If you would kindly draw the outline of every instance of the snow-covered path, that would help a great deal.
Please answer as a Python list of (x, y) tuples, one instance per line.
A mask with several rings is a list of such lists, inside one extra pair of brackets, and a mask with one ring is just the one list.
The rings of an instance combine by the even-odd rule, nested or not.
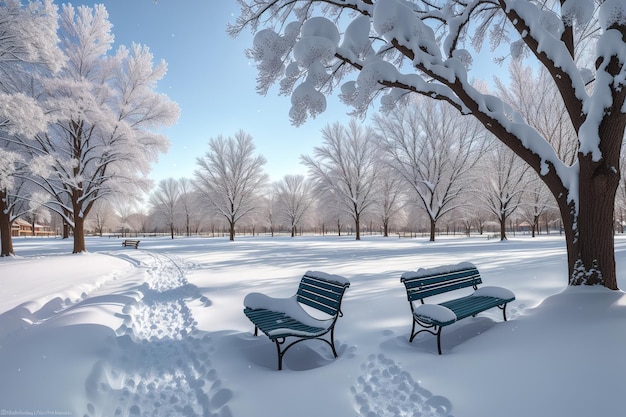
[[(351, 237), (322, 237), (291, 239), (252, 237), (235, 242), (214, 238), (142, 238), (141, 249), (122, 248), (118, 239), (89, 238), (90, 253), (71, 256), (71, 241), (19, 239), (17, 258), (0, 259), (0, 415), (70, 415), (84, 417), (193, 415), (227, 417), (292, 416), (389, 417), (399, 415), (446, 417), (507, 415), (513, 417), (568, 415), (574, 417), (595, 415), (616, 416), (624, 409), (626, 332), (626, 295), (600, 288), (564, 289), (566, 268), (563, 237), (516, 238), (505, 243), (475, 237), (442, 239), (438, 242), (368, 237), (356, 243)], [(326, 344), (311, 341), (298, 345), (286, 354), (283, 371), (276, 371), (276, 347), (264, 336), (254, 337), (253, 327), (242, 311), (244, 297), (252, 291), (284, 298), (293, 294), (304, 271), (315, 270), (342, 275), (351, 281), (335, 337), (339, 356), (334, 359)], [(451, 326), (443, 336), (444, 355), (437, 355), (435, 338), (425, 336), (409, 343), (410, 311), (399, 277), (403, 271), (469, 260), (478, 265), (486, 285), (503, 286), (517, 295), (506, 323), (497, 309)], [(617, 271), (626, 271), (626, 237), (618, 236), (616, 242)], [(603, 387), (591, 397), (575, 394), (582, 386)], [(624, 273), (620, 272), (620, 288), (626, 288)]]
[(195, 286), (189, 284), (185, 276), (187, 266), (182, 259), (144, 251), (135, 251), (130, 260), (145, 269), (146, 280), (138, 290), (139, 297), (125, 305), (122, 310), (123, 324), (117, 329), (116, 346), (107, 360), (98, 362), (94, 367), (86, 385), (89, 401), (85, 416), (231, 416), (227, 403), (232, 396), (231, 391), (223, 387), (210, 358), (214, 348), (209, 335), (200, 333), (188, 303), (197, 302), (209, 304)]

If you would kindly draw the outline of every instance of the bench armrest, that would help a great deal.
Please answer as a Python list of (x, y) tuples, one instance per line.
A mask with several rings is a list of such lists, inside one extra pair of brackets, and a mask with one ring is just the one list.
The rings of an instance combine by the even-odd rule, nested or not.
[(332, 325), (334, 319), (317, 319), (304, 310), (302, 306), (298, 303), (295, 295), (288, 298), (274, 298), (261, 293), (249, 293), (244, 299), (244, 306), (252, 310), (261, 309), (282, 313), (298, 321), (307, 326), (327, 328)]
[(457, 318), (456, 314), (448, 308), (444, 306), (436, 304), (422, 304), (414, 308), (414, 314), (416, 318), (423, 322), (428, 323), (435, 324), (439, 326), (445, 326), (455, 322)]
[(476, 290), (471, 296), (481, 296), (497, 298), (507, 301), (512, 301), (516, 298), (513, 292), (505, 288), (494, 286), (483, 286)]

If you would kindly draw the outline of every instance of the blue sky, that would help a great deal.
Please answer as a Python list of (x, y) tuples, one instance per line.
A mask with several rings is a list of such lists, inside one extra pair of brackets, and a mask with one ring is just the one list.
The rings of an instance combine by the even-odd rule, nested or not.
[(240, 11), (235, 0), (153, 0), (79, 1), (72, 2), (74, 6), (104, 4), (108, 11), (116, 42), (115, 47), (135, 42), (149, 46), (156, 63), (162, 59), (168, 63), (168, 73), (158, 86), (158, 90), (166, 94), (180, 106), (181, 112), (177, 125), (165, 130), (171, 142), (169, 152), (161, 156), (150, 177), (156, 181), (166, 178), (193, 177), (197, 158), (207, 153), (209, 139), (221, 135), (228, 137), (242, 129), (253, 137), (257, 152), (268, 160), (264, 168), (274, 182), (289, 174), (306, 174), (306, 170), (299, 162), (300, 154), (311, 154), (314, 146), (321, 144), (321, 130), (327, 123), (347, 122), (349, 109), (334, 98), (329, 98), (327, 112), (299, 127), (292, 126), (289, 119), (290, 98), (278, 95), (276, 89), (270, 91), (267, 96), (258, 95), (255, 90), (257, 73), (253, 62), (246, 58), (244, 50), (252, 45), (252, 35), (247, 31), (234, 40), (226, 32), (227, 23), (234, 22)]
[[(289, 174), (306, 174), (306, 170), (300, 163), (300, 155), (313, 153), (313, 147), (321, 145), (321, 131), (324, 126), (335, 122), (348, 123), (350, 108), (340, 103), (336, 96), (327, 98), (327, 111), (299, 127), (292, 126), (289, 119), (290, 97), (278, 96), (278, 88), (273, 88), (265, 97), (256, 93), (256, 81), (257, 71), (253, 61), (247, 59), (244, 50), (252, 46), (252, 34), (247, 30), (234, 40), (226, 32), (226, 24), (234, 22), (240, 11), (235, 0), (109, 0), (102, 1), (78, 0), (71, 3), (75, 6), (104, 4), (108, 11), (116, 41), (115, 47), (134, 42), (149, 46), (155, 61), (165, 60), (168, 65), (168, 73), (158, 86), (158, 90), (166, 94), (180, 106), (181, 112), (177, 125), (164, 131), (170, 140), (170, 148), (167, 154), (161, 156), (149, 176), (156, 182), (166, 178), (192, 177), (197, 167), (196, 160), (207, 152), (209, 139), (219, 136), (232, 137), (240, 128), (253, 137), (257, 153), (268, 159), (265, 168), (272, 181), (277, 181)], [(500, 78), (506, 78), (506, 64), (499, 70), (492, 60), (487, 50), (481, 55), (475, 54), (472, 74), (486, 77), (489, 83), (494, 72), (501, 73)], [(54, 0), (60, 5), (62, 1)]]

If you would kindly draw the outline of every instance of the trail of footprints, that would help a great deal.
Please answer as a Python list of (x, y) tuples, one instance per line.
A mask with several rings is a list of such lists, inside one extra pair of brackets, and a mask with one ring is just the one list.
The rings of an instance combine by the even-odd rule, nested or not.
[(124, 324), (117, 330), (116, 348), (110, 360), (95, 367), (87, 384), (87, 390), (91, 397), (84, 417), (114, 416), (119, 417), (152, 416), (194, 416), (233, 417), (227, 403), (232, 399), (232, 392), (223, 386), (210, 360), (214, 348), (209, 335), (201, 336), (196, 328), (196, 323), (186, 302), (203, 297), (197, 290), (186, 281), (183, 261), (161, 255), (151, 254), (151, 265), (147, 271), (148, 278), (141, 288), (142, 298), (125, 306), (123, 312), (125, 316)]
[(450, 413), (452, 406), (451, 402), (445, 397), (434, 395), (429, 391), (421, 387), (419, 383), (414, 380), (408, 372), (404, 371), (392, 360), (387, 358), (382, 354), (375, 355), (371, 354), (365, 363), (361, 364), (361, 374), (357, 380), (357, 384), (351, 387), (351, 391), (354, 396), (356, 410), (361, 417), (452, 417)]

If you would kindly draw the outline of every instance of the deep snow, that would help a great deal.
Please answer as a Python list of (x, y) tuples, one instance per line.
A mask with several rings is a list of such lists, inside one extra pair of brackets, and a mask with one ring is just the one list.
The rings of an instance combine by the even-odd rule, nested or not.
[[(483, 237), (440, 238), (438, 242), (366, 236), (359, 242), (349, 237), (238, 237), (234, 243), (222, 238), (143, 238), (138, 250), (122, 247), (120, 238), (88, 238), (89, 254), (71, 255), (71, 242), (58, 239), (15, 239), (16, 257), (0, 258), (0, 415), (145, 416), (211, 415), (244, 417), (261, 416), (454, 416), (458, 417), (523, 416), (623, 416), (626, 381), (626, 296), (600, 288), (566, 288), (566, 269), (563, 237), (554, 235), (537, 237), (517, 236), (505, 243)], [(285, 354), (283, 371), (276, 371), (276, 350), (265, 336), (253, 337), (253, 326), (242, 312), (244, 296), (254, 291), (281, 298), (293, 295), (302, 274), (309, 269), (340, 275), (350, 280), (336, 334), (339, 357), (335, 360), (326, 344), (315, 341), (301, 343)], [(400, 275), (406, 271), (464, 262), (473, 262), (483, 275), (484, 286), (500, 286), (515, 292), (516, 299), (508, 308), (509, 322), (503, 322), (500, 310), (494, 309), (444, 328), (442, 338), (443, 356), (436, 355), (436, 338), (422, 334), (409, 344), (411, 317)], [(626, 287), (626, 237), (616, 236), (616, 253), (620, 286)]]

